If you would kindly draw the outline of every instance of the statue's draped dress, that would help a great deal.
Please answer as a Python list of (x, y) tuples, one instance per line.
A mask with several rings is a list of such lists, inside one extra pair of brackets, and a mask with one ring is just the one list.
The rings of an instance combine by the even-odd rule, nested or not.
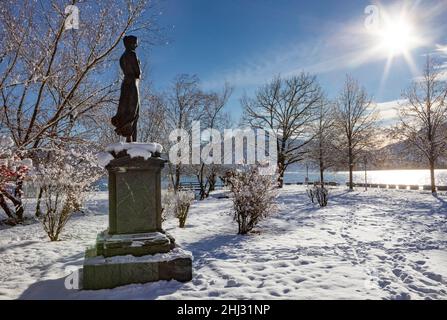
[(139, 115), (139, 91), (138, 84), (140, 76), (140, 66), (135, 51), (131, 50), (127, 50), (120, 58), (120, 65), (124, 75), (124, 79), (121, 86), (121, 93), (118, 107), (116, 115), (112, 119), (112, 124), (116, 127), (115, 131), (118, 135), (126, 137), (132, 137), (132, 141), (136, 141), (137, 122)]

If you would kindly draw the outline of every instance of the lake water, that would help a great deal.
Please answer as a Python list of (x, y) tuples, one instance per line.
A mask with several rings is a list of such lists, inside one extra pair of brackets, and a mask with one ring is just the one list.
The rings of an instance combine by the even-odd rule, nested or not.
[[(367, 171), (367, 179), (368, 183), (382, 184), (423, 185), (430, 185), (430, 174), (429, 170), (375, 170), (373, 171)], [(340, 184), (345, 184), (349, 179), (349, 172), (328, 172), (325, 173), (325, 180), (327, 181), (336, 182)], [(298, 170), (296, 171), (290, 171), (285, 173), (284, 182), (289, 183), (304, 182), (306, 175), (306, 170)], [(443, 186), (447, 185), (447, 170), (436, 170), (435, 172), (437, 185)], [(354, 171), (354, 183), (364, 183), (364, 171)], [(309, 181), (319, 181), (319, 173), (309, 171)]]
[[(430, 175), (429, 170), (376, 170), (376, 171), (367, 171), (368, 183), (382, 184), (411, 185), (430, 185)], [(325, 173), (325, 182), (336, 182), (339, 184), (343, 185), (348, 182), (349, 172), (333, 172), (329, 171)], [(293, 170), (286, 172), (284, 179), (285, 183), (291, 183), (304, 182), (306, 177), (306, 170)], [(435, 170), (437, 186), (447, 186), (447, 170)], [(354, 183), (364, 183), (364, 171), (354, 171)], [(94, 185), (100, 190), (107, 191), (107, 178), (103, 178)], [(319, 181), (319, 173), (314, 171), (309, 171), (309, 182)], [(184, 177), (182, 182), (197, 181), (195, 177)], [(167, 188), (168, 183), (166, 179), (163, 179), (162, 184), (164, 188)], [(218, 180), (218, 185), (220, 185), (220, 181)]]

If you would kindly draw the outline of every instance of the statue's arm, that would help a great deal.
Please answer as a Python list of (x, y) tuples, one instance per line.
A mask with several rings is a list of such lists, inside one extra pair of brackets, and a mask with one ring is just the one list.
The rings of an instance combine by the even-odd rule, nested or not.
[(141, 74), (140, 65), (139, 61), (136, 55), (137, 54), (133, 54), (133, 61), (134, 59), (133, 63), (135, 76), (137, 79), (140, 79)]

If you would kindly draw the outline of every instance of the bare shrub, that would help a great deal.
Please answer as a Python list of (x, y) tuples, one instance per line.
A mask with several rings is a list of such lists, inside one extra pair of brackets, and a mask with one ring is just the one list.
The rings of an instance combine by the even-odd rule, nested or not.
[(45, 211), (41, 218), (41, 221), (44, 229), (51, 241), (58, 241), (61, 233), (66, 224), (69, 220), (73, 212), (75, 212), (77, 204), (76, 191), (67, 187), (51, 186), (47, 186), (42, 189), (43, 191), (42, 195), (44, 200)]
[(194, 192), (190, 191), (179, 191), (175, 192), (173, 189), (169, 189), (162, 193), (162, 221), (165, 221), (168, 217), (172, 215), (179, 220), (179, 227), (184, 229), (191, 204), (195, 197)]
[(312, 188), (308, 188), (306, 191), (307, 194), (313, 204), (318, 203), (320, 207), (324, 207), (327, 206), (328, 202), (329, 193), (327, 188), (324, 187), (324, 185), (316, 184), (314, 184)]
[(161, 214), (161, 218), (162, 222), (165, 222), (169, 216), (172, 210), (172, 195), (173, 191), (170, 189), (166, 190), (162, 190), (161, 195), (161, 207), (162, 205)]
[(189, 211), (190, 206), (195, 197), (194, 193), (190, 191), (179, 191), (175, 193), (175, 198), (174, 202), (175, 208), (175, 215), (178, 220), (179, 220), (179, 226), (180, 228), (184, 228), (186, 223), (186, 221)]
[(103, 175), (103, 170), (96, 162), (96, 158), (91, 150), (84, 148), (65, 150), (53, 148), (54, 149), (39, 150), (36, 153), (37, 165), (35, 169), (36, 177), (36, 185), (40, 188), (36, 209), (37, 215), (41, 221), (44, 229), (51, 241), (57, 241), (61, 232), (70, 218), (73, 212), (83, 211), (82, 210), (86, 194), (91, 188), (93, 183)]
[(307, 190), (306, 188), (306, 193), (313, 204), (315, 203), (315, 196), (314, 189), (312, 188), (308, 188)]
[(252, 167), (247, 169), (234, 171), (227, 176), (227, 181), (233, 196), (234, 219), (238, 224), (238, 234), (247, 234), (264, 218), (270, 214), (274, 208), (274, 199), (276, 198), (275, 183), (276, 178), (268, 175), (260, 175), (257, 167)]
[(327, 189), (323, 186), (317, 185), (315, 188), (315, 197), (320, 207), (324, 207), (327, 206), (328, 202), (328, 189)]

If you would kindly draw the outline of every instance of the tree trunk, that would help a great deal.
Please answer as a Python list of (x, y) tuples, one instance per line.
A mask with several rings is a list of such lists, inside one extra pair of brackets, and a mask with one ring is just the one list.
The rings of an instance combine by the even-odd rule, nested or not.
[(204, 164), (202, 164), (200, 170), (198, 175), (197, 173), (197, 178), (199, 185), (200, 190), (199, 195), (200, 200), (204, 200), (206, 197), (206, 181), (204, 184)]
[(348, 155), (349, 167), (349, 190), (353, 190), (353, 165), (354, 167), (353, 161), (353, 157), (352, 148), (350, 144), (349, 147)]
[[(319, 144), (319, 161), (320, 179), (320, 183), (323, 188), (324, 186), (324, 153), (322, 139), (322, 130), (320, 129)], [(321, 124), (320, 122), (320, 127), (321, 129)]]
[(323, 152), (322, 147), (320, 142), (319, 157), (319, 163), (320, 179), (320, 183), (323, 188), (324, 186), (324, 167), (323, 156)]
[(364, 166), (364, 181), (365, 191), (369, 190), (368, 189), (367, 173), (367, 161), (365, 157)]
[(324, 168), (320, 167), (320, 182), (321, 186), (324, 186)]
[(21, 201), (19, 204), (15, 205), (15, 208), (17, 219), (19, 222), (23, 222), (24, 218), (24, 209), (23, 204)]
[(35, 213), (35, 217), (39, 218), (42, 214), (40, 207), (43, 194), (43, 188), (39, 188), (39, 191), (37, 199)]
[(283, 188), (284, 182), (284, 170), (282, 167), (279, 171), (278, 182), (278, 186), (279, 188)]
[(23, 182), (24, 181), (21, 180), (17, 181), (15, 190), (14, 191), (14, 196), (17, 198), (21, 198), (23, 193)]
[(207, 187), (203, 186), (204, 187), (200, 186), (199, 199), (200, 200), (204, 200), (206, 197), (206, 188)]
[(175, 165), (175, 179), (174, 190), (177, 192), (179, 190), (180, 184), (180, 174), (181, 174), (180, 172), (181, 168), (180, 170), (180, 165), (176, 164), (178, 165)]
[(24, 209), (23, 205), (22, 200), (21, 198), (17, 198), (10, 194), (6, 192), (4, 192), (3, 195), (10, 200), (13, 204), (15, 208), (15, 215), (18, 222), (24, 221), (23, 220), (24, 214)]
[(213, 172), (208, 178), (209, 185), (208, 189), (206, 193), (206, 197), (209, 197), (209, 194), (213, 191), (215, 190), (216, 180), (216, 174)]
[(3, 195), (3, 194), (0, 193), (0, 206), (4, 211), (9, 218), (14, 219), (14, 216), (5, 199)]
[(17, 218), (19, 221), (23, 221), (24, 215), (24, 210), (22, 198), (23, 194), (23, 181), (21, 180), (17, 182), (14, 192), (15, 197), (18, 201), (15, 205), (16, 214)]
[(431, 191), (434, 195), (436, 192), (435, 175), (435, 164), (433, 160), (430, 160), (430, 177), (431, 187)]
[(277, 163), (279, 176), (278, 177), (278, 188), (283, 188), (284, 182), (285, 164), (285, 157), (284, 152), (286, 145), (286, 141), (283, 139), (281, 139), (281, 147), (278, 151), (278, 158)]
[(353, 170), (352, 166), (350, 166), (349, 171), (349, 190), (353, 190)]
[(279, 174), (278, 178), (277, 185), (279, 188), (283, 188), (284, 182), (284, 177), (285, 169), (284, 159), (280, 156), (278, 159), (278, 174)]

